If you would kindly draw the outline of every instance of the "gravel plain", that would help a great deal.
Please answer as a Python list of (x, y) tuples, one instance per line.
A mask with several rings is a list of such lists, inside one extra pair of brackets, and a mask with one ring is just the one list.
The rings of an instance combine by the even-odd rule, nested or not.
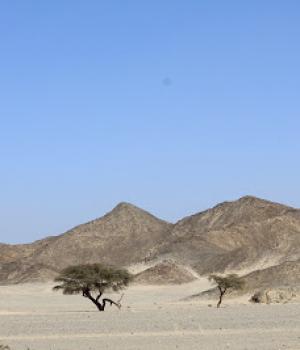
[(32, 284), (0, 287), (0, 344), (9, 345), (11, 349), (34, 350), (59, 349), (63, 350), (104, 349), (144, 349), (183, 349), (190, 350), (230, 349), (259, 350), (300, 349), (300, 304), (252, 305), (244, 298), (236, 300), (224, 300), (224, 306), (217, 310), (212, 301), (184, 302), (179, 300), (209, 287), (206, 280), (201, 280), (186, 285), (157, 287), (134, 286), (127, 290), (122, 301), (123, 305), (120, 311), (113, 307), (108, 307), (106, 311), (100, 313), (82, 296), (66, 296), (52, 292), (50, 284)]

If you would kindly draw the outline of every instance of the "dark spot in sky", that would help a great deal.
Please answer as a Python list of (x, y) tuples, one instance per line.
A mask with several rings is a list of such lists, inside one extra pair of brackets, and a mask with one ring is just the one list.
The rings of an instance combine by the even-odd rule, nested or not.
[(170, 77), (165, 77), (162, 81), (163, 85), (167, 87), (171, 86), (173, 83)]

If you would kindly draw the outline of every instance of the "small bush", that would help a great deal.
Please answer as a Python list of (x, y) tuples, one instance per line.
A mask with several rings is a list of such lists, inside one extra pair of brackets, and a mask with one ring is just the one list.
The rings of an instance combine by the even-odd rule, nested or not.
[(263, 301), (263, 296), (262, 292), (255, 292), (255, 294), (251, 296), (250, 301), (250, 302), (255, 303), (262, 303)]

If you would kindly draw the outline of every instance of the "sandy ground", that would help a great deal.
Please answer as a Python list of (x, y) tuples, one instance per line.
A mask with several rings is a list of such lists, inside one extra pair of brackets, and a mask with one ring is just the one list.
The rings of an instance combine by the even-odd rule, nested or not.
[(259, 350), (300, 349), (300, 304), (268, 305), (250, 305), (246, 298), (233, 301), (224, 300), (223, 308), (208, 307), (209, 301), (195, 302), (182, 302), (180, 299), (205, 289), (208, 285), (207, 281), (203, 280), (180, 286), (156, 287), (134, 286), (125, 292), (121, 311), (113, 307), (108, 307), (105, 313), (98, 312), (89, 301), (80, 296), (66, 296), (52, 292), (50, 284), (9, 286), (0, 287), (0, 344), (7, 344), (13, 349), (33, 350), (54, 349), (69, 350), (92, 349), (144, 349), (185, 349), (189, 350), (232, 349)]

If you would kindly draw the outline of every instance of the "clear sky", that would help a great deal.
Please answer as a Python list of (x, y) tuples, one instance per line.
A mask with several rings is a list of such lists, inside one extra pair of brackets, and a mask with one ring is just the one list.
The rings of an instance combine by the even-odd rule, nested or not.
[(0, 142), (1, 169), (0, 174), (0, 242), (27, 242), (49, 235), (59, 234), (75, 225), (103, 215), (120, 201), (132, 202), (164, 219), (172, 221), (214, 205), (219, 202), (250, 194), (300, 207), (300, 1), (252, 0), (150, 0), (71, 0), (3, 0), (0, 4)]

